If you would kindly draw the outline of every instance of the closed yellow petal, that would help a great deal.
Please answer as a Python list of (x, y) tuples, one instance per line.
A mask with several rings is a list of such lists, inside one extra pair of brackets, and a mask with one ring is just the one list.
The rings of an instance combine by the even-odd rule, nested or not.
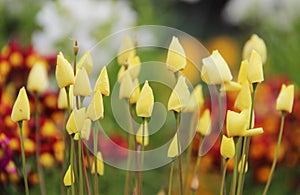
[(240, 113), (235, 112), (233, 111), (229, 110), (227, 111), (226, 124), (227, 134), (229, 137), (238, 136), (243, 136), (244, 131), (245, 131), (249, 124), (249, 120), (248, 119), (245, 115), (246, 114)]
[(260, 55), (254, 50), (252, 50), (249, 61), (248, 72), (248, 79), (250, 83), (259, 83), (263, 81), (264, 79), (263, 71), (263, 67)]
[(66, 109), (68, 108), (67, 95), (65, 88), (61, 88), (59, 92), (58, 99), (58, 108), (61, 109)]
[(90, 56), (90, 51), (86, 51), (80, 59), (77, 64), (77, 69), (85, 68), (84, 69), (88, 72), (86, 73), (91, 74), (93, 67), (93, 60), (91, 54)]
[(174, 136), (172, 141), (168, 149), (168, 154), (167, 152), (168, 157), (172, 158), (178, 156), (179, 152), (178, 151), (178, 143), (177, 134), (176, 132), (175, 136)]
[(119, 65), (126, 65), (128, 63), (128, 59), (131, 57), (134, 57), (136, 55), (136, 51), (135, 46), (133, 42), (129, 36), (125, 36), (121, 45), (118, 53), (118, 57), (117, 60)]
[(80, 108), (82, 109), (74, 109), (70, 115), (66, 125), (66, 129), (69, 134), (73, 134), (80, 132), (83, 126), (83, 125), (85, 118), (85, 108)]
[(249, 109), (251, 106), (252, 101), (251, 98), (251, 92), (249, 86), (249, 85), (250, 84), (246, 83), (242, 85), (242, 88), (238, 94), (238, 95), (236, 99), (234, 104), (234, 108), (239, 110), (242, 111), (246, 109)]
[(171, 71), (176, 72), (185, 68), (186, 64), (186, 57), (185, 52), (179, 41), (177, 37), (173, 36), (173, 37), (168, 49), (167, 58), (166, 62), (168, 69), (173, 70)]
[(136, 140), (138, 144), (146, 146), (149, 144), (149, 137), (148, 124), (146, 120), (145, 124), (141, 124), (140, 127), (137, 132), (136, 136)]
[(79, 68), (76, 74), (74, 87), (74, 91), (73, 92), (75, 96), (88, 96), (92, 93), (92, 89), (91, 88), (90, 83), (87, 72), (85, 72), (87, 71), (83, 68), (80, 69)]
[(151, 117), (152, 112), (154, 103), (154, 99), (153, 92), (150, 86), (149, 85), (147, 80), (146, 80), (144, 85), (142, 89), (136, 104), (136, 110), (137, 116), (142, 117)]
[(204, 136), (210, 134), (211, 130), (211, 120), (210, 111), (209, 109), (205, 109), (203, 113), (199, 119), (197, 127), (197, 132), (198, 132), (202, 135)]
[(99, 76), (97, 80), (94, 88), (94, 92), (96, 92), (98, 90), (103, 94), (101, 95), (108, 96), (109, 96), (110, 92), (109, 78), (108, 77), (106, 66), (104, 66), (101, 71)]
[(243, 136), (253, 136), (262, 134), (264, 132), (263, 128), (259, 127), (260, 128), (254, 128), (246, 130), (243, 132)]
[(172, 111), (171, 110), (178, 112), (181, 112), (187, 105), (189, 101), (190, 95), (190, 93), (184, 76), (180, 76), (170, 96), (168, 103), (168, 111)]
[(241, 84), (237, 83), (239, 82), (229, 81), (228, 81), (224, 82), (224, 83), (220, 89), (220, 91), (237, 91), (241, 90), (242, 87)]
[(129, 73), (132, 79), (133, 79), (137, 78), (139, 74), (141, 69), (141, 65), (140, 58), (137, 56), (133, 56), (135, 57), (130, 57), (128, 60), (128, 67), (127, 71), (129, 71)]
[(12, 121), (17, 122), (25, 120), (29, 120), (30, 118), (30, 107), (28, 97), (26, 92), (25, 87), (22, 87), (19, 91), (18, 95), (13, 106), (11, 116)]
[(75, 182), (75, 178), (73, 170), (70, 164), (69, 166), (64, 176), (64, 177), (63, 181), (65, 186), (71, 186), (73, 182), (74, 183)]
[(139, 83), (138, 79), (136, 78), (133, 82), (134, 89), (130, 96), (130, 100), (129, 98), (130, 104), (134, 104), (136, 103), (138, 99), (140, 94), (140, 90)]
[(65, 59), (61, 51), (57, 56), (57, 61), (56, 70), (55, 74), (56, 78), (59, 88), (67, 87), (68, 86), (74, 84), (75, 81), (74, 74), (71, 64)]
[(287, 86), (283, 84), (281, 88), (281, 90), (277, 98), (276, 103), (276, 110), (280, 111), (284, 111), (290, 113), (292, 112), (293, 105), (294, 99), (294, 85), (289, 85)]
[(124, 75), (125, 69), (126, 69), (125, 66), (121, 66), (118, 72), (117, 79), (120, 84), (122, 80)]
[(89, 140), (90, 136), (91, 128), (91, 120), (89, 119), (85, 119), (83, 125), (81, 132), (81, 138), (84, 139)]
[(202, 107), (204, 103), (204, 101), (202, 89), (202, 85), (198, 84), (195, 88), (191, 95), (190, 96), (189, 102), (188, 103), (185, 109), (183, 110), (186, 112), (190, 112), (199, 111)]
[[(104, 173), (104, 165), (102, 155), (100, 151), (99, 153), (98, 151), (96, 160), (94, 160), (92, 164), (92, 166), (91, 173), (94, 174), (97, 172), (98, 175), (103, 175)], [(97, 165), (97, 171), (95, 171), (95, 161), (96, 161)]]
[(103, 100), (102, 95), (100, 91), (96, 91), (87, 109), (86, 116), (88, 118), (92, 120), (92, 121), (96, 121), (96, 120), (104, 118), (104, 111)]
[(202, 80), (208, 84), (222, 84), (227, 81), (231, 81), (232, 79), (232, 75), (229, 68), (227, 63), (218, 51), (219, 50), (215, 50), (210, 56), (202, 59), (203, 64), (201, 72), (201, 76)]
[(128, 71), (124, 72), (124, 76), (122, 76), (122, 81), (121, 79), (120, 87), (119, 98), (122, 99), (129, 99), (134, 89), (133, 83), (131, 78), (128, 72), (126, 72)]
[(254, 50), (260, 55), (263, 65), (266, 61), (267, 55), (267, 49), (264, 40), (260, 38), (260, 37), (255, 34), (253, 34), (250, 39), (246, 42), (243, 48), (243, 59), (249, 59), (251, 54), (252, 50)]
[(42, 62), (38, 62), (34, 64), (29, 74), (27, 82), (27, 87), (28, 91), (40, 93), (44, 92), (47, 88), (49, 83), (48, 81), (48, 77), (46, 68), (46, 64), (45, 64)]
[(226, 159), (228, 158), (230, 159), (234, 157), (235, 153), (235, 146), (234, 141), (232, 137), (229, 138), (224, 135), (223, 134), (220, 148), (220, 152), (222, 156)]
[(243, 60), (241, 63), (239, 72), (238, 77), (238, 83), (243, 84), (248, 83), (248, 69), (249, 65), (248, 60)]

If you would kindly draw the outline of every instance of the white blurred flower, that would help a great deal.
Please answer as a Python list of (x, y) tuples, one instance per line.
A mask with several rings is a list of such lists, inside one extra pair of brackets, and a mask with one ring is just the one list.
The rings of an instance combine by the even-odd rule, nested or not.
[(299, 9), (300, 9), (300, 0), (230, 0), (227, 4), (223, 13), (226, 20), (233, 24), (242, 24), (252, 22), (257, 22), (263, 25), (269, 25), (279, 30), (292, 30), (294, 24), (297, 19), (299, 19), (300, 15)]

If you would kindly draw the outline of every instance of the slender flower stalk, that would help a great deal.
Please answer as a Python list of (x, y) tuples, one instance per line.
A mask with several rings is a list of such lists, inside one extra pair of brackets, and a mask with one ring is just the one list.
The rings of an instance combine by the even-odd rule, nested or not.
[(226, 188), (225, 186), (226, 182), (226, 176), (227, 168), (229, 160), (227, 159), (225, 159), (224, 168), (223, 166), (222, 180), (220, 190), (220, 195), (223, 195)]
[(173, 159), (171, 163), (170, 173), (169, 180), (168, 195), (171, 195), (172, 193), (172, 189), (173, 179), (173, 175), (175, 163)]

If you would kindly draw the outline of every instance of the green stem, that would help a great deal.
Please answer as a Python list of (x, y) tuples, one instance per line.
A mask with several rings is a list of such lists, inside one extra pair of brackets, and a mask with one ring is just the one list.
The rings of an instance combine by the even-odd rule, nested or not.
[[(89, 181), (85, 165), (83, 164), (82, 168), (83, 168), (84, 177), (85, 183), (87, 194), (88, 195), (90, 195)], [(83, 149), (84, 147), (87, 152), (89, 152), (88, 151), (84, 145), (82, 145), (82, 151), (81, 149), (82, 155), (82, 162), (84, 162), (84, 154), (83, 150), (85, 150)], [(90, 167), (89, 157), (88, 153), (87, 153), (88, 157), (88, 167)]]
[(230, 192), (231, 195), (235, 195), (236, 193), (237, 177), (238, 169), (238, 165), (241, 153), (242, 143), (242, 137), (238, 137), (238, 140), (236, 144), (236, 151), (234, 159), (234, 167), (232, 181)]
[[(74, 140), (71, 136), (71, 147), (70, 151), (71, 149), (70, 154), (71, 152), (70, 157), (71, 171), (74, 171)], [(75, 195), (74, 180), (75, 182), (72, 172), (71, 173), (71, 189), (72, 195)]]
[(225, 159), (224, 169), (223, 170), (222, 179), (220, 191), (220, 195), (223, 195), (226, 190), (224, 189), (226, 189), (225, 185), (226, 186), (225, 182), (226, 180), (226, 175), (227, 167), (229, 160)]
[(273, 175), (274, 171), (276, 166), (277, 160), (278, 155), (281, 143), (283, 131), (285, 115), (285, 112), (282, 112), (281, 121), (280, 130), (277, 143), (277, 147), (276, 148), (274, 157), (270, 173), (268, 179), (268, 180), (264, 189), (263, 194), (264, 195), (266, 195), (268, 191)]
[[(98, 195), (96, 194), (98, 194), (98, 181), (97, 166), (97, 161), (96, 163), (97, 159), (98, 145), (98, 129), (95, 129), (94, 134), (94, 149), (93, 147), (94, 153), (94, 163), (95, 161), (94, 166), (95, 170), (94, 181), (94, 194)], [(100, 124), (100, 121), (99, 122)]]
[(145, 145), (144, 141), (145, 137), (145, 130), (146, 120), (143, 116), (143, 124), (142, 135), (142, 139), (141, 154), (141, 164), (140, 179), (140, 195), (142, 195), (142, 172), (144, 161), (144, 157)]
[(180, 120), (180, 114), (174, 111), (176, 122), (177, 139), (178, 143), (178, 155), (177, 157), (179, 169), (179, 180), (180, 194), (183, 195), (183, 189), (182, 172), (182, 166), (181, 149), (179, 133), (178, 130), (179, 132)]
[(79, 134), (78, 147), (78, 155), (79, 171), (79, 194), (82, 195), (84, 194), (83, 182), (83, 178), (82, 163), (82, 146), (81, 141), (82, 143), (81, 137)]
[(168, 191), (168, 195), (171, 195), (172, 191), (173, 176), (174, 168), (174, 163), (175, 165), (174, 161), (174, 159), (171, 164), (170, 174), (169, 183)]
[(18, 123), (20, 131), (20, 135), (21, 147), (22, 163), (23, 169), (23, 176), (24, 180), (25, 188), (26, 195), (29, 195), (29, 190), (27, 178), (26, 163), (25, 155), (24, 142), (23, 133), (22, 129), (23, 125), (22, 122), (24, 121), (19, 121)]

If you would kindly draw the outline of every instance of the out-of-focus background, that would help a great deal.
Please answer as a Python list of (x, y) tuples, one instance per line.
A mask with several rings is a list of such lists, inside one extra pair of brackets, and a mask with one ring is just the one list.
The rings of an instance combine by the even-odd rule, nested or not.
[[(274, 153), (279, 126), (280, 115), (275, 110), (275, 101), (280, 89), (281, 83), (294, 83), (296, 87), (295, 102), (293, 114), (288, 116), (282, 146), (280, 151), (278, 168), (271, 186), (270, 194), (300, 194), (300, 111), (299, 96), (297, 89), (300, 82), (300, 62), (299, 58), (300, 50), (300, 0), (166, 0), (145, 0), (77, 1), (67, 0), (47, 1), (29, 0), (25, 1), (11, 0), (0, 0), (0, 45), (1, 49), (0, 62), (0, 160), (0, 194), (18, 194), (22, 188), (20, 152), (17, 127), (10, 119), (12, 105), (19, 87), (26, 83), (29, 70), (35, 61), (43, 59), (47, 63), (52, 85), (42, 96), (41, 130), (42, 144), (40, 163), (44, 166), (47, 177), (47, 188), (51, 194), (56, 194), (61, 189), (53, 189), (53, 185), (60, 186), (61, 166), (64, 145), (61, 135), (61, 128), (64, 122), (64, 115), (57, 107), (57, 89), (54, 74), (57, 52), (62, 51), (71, 57), (73, 41), (78, 39), (81, 52), (93, 47), (97, 42), (115, 32), (138, 25), (162, 25), (172, 27), (185, 32), (195, 37), (211, 52), (217, 48), (230, 66), (232, 73), (236, 76), (241, 62), (243, 45), (250, 37), (254, 33), (263, 38), (267, 46), (267, 61), (264, 66), (266, 81), (258, 87), (257, 102), (257, 113), (256, 118), (257, 126), (264, 126), (265, 133), (252, 139), (250, 152), (249, 171), (246, 178), (245, 194), (260, 194), (267, 179)], [(215, 186), (220, 186), (220, 179), (218, 170), (219, 154), (218, 145), (201, 160), (200, 189), (201, 194), (217, 194)], [(29, 166), (35, 162), (35, 145), (33, 122), (29, 121), (25, 128), (26, 144), (26, 153), (28, 160), (30, 186), (33, 194), (39, 194), (38, 183), (38, 178), (35, 167)], [(105, 175), (100, 178), (102, 194), (121, 194), (124, 187), (125, 172), (107, 165)], [(145, 194), (155, 194), (161, 189), (167, 188), (169, 170), (167, 166), (151, 171), (144, 172)], [(118, 134), (111, 133), (113, 141), (126, 147), (126, 139)], [(229, 106), (233, 104), (235, 95), (230, 93), (227, 100)], [(105, 51), (100, 51), (99, 57), (105, 57)], [(115, 69), (110, 73), (118, 73)], [(116, 81), (116, 75), (111, 78)], [(197, 147), (193, 150), (196, 154)]]

